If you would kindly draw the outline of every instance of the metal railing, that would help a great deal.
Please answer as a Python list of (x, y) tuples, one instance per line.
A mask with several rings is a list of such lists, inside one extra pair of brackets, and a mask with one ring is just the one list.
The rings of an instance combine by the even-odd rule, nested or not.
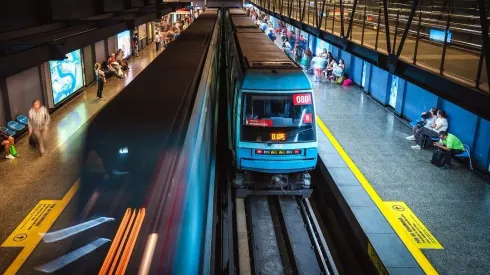
[[(413, 6), (422, 0), (411, 3), (389, 3), (385, 0), (381, 1), (355, 0), (349, 4), (341, 3), (347, 1), (313, 0), (252, 0), (251, 2), (267, 10), (312, 26), (320, 30), (342, 37), (351, 41), (384, 53), (397, 55), (400, 59), (477, 89), (485, 93), (489, 93), (489, 85), (483, 40), (488, 38), (483, 35), (481, 19), (487, 24), (488, 14), (488, 3), (485, 8), (486, 17), (480, 17), (478, 5), (471, 7), (456, 7), (451, 0), (447, 1), (447, 6), (440, 5), (430, 0), (428, 4)], [(385, 10), (387, 15), (385, 19)]]

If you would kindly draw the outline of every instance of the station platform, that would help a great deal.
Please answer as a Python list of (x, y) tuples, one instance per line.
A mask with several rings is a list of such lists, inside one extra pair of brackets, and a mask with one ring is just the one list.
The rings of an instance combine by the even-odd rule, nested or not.
[[(67, 225), (72, 225), (76, 217), (78, 180), (80, 172), (80, 158), (84, 136), (90, 121), (109, 102), (154, 60), (163, 51), (155, 52), (155, 46), (151, 44), (139, 52), (139, 57), (133, 57), (128, 61), (130, 70), (125, 72), (125, 76), (122, 80), (115, 77), (108, 79), (104, 86), (103, 96), (101, 100), (96, 97), (97, 85), (93, 84), (85, 89), (75, 98), (51, 115), (51, 121), (45, 155), (41, 158), (37, 150), (30, 147), (27, 136), (22, 137), (15, 142), (19, 157), (14, 160), (5, 160), (2, 153), (0, 163), (0, 191), (1, 195), (0, 206), (0, 219), (3, 223), (0, 227), (0, 239), (2, 243), (0, 247), (0, 274), (39, 274), (34, 268), (55, 258), (48, 252), (66, 250), (66, 244), (41, 248), (37, 247), (41, 240), (40, 232), (46, 232), (50, 229), (61, 229)], [(32, 224), (29, 229), (29, 234), (15, 234), (21, 231), (21, 227), (29, 223), (27, 218), (38, 219), (37, 223)], [(38, 208), (46, 206), (53, 206), (52, 212)], [(36, 210), (46, 215), (36, 218)]]
[(490, 227), (490, 213), (488, 209), (490, 189), (487, 180), (470, 170), (465, 163), (452, 160), (453, 169), (443, 170), (430, 164), (432, 152), (428, 150), (414, 150), (410, 148), (413, 143), (404, 138), (412, 134), (410, 126), (378, 103), (356, 86), (344, 87), (336, 84), (315, 82), (311, 79), (314, 89), (318, 125), (320, 165), (323, 172), (329, 174), (379, 257), (390, 274), (488, 274), (490, 264), (487, 260), (490, 255), (488, 248)]

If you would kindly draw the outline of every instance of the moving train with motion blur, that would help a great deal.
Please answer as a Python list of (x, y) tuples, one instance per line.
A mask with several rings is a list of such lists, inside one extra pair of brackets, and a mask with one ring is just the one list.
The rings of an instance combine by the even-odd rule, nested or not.
[(300, 195), (308, 198), (312, 192), (309, 171), (313, 170), (317, 163), (318, 145), (316, 132), (314, 100), (310, 81), (299, 66), (295, 63), (265, 34), (254, 23), (242, 9), (229, 9), (225, 17), (225, 42), (228, 84), (227, 94), (228, 132), (229, 140), (228, 144), (233, 156), (233, 163), (236, 173), (233, 182), (237, 188), (237, 196), (242, 197), (250, 195)]

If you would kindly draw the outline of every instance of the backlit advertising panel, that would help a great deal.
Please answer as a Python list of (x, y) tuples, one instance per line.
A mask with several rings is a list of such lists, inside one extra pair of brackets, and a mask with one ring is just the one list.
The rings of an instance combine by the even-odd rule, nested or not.
[(138, 27), (139, 40), (141, 40), (147, 37), (147, 28), (146, 24), (143, 24), (139, 26)]
[(52, 91), (53, 97), (53, 101), (54, 105), (59, 103), (69, 96), (77, 91), (83, 87), (84, 83), (81, 50), (76, 50), (67, 54), (66, 55), (66, 59), (62, 60), (49, 61), (49, 66), (50, 70)]
[(122, 49), (124, 53), (123, 59), (124, 58), (126, 58), (130, 56), (131, 52), (131, 35), (129, 30), (117, 34), (117, 43), (118, 49)]
[[(429, 36), (429, 37), (431, 40), (444, 43), (445, 36), (445, 32), (444, 30), (434, 29), (430, 29)], [(447, 39), (447, 43), (451, 43), (451, 39), (452, 35), (451, 31), (448, 31)]]

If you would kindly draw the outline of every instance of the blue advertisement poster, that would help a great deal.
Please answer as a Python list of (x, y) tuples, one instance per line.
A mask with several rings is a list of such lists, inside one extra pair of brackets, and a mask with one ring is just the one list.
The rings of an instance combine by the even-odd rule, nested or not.
[(53, 98), (54, 103), (55, 105), (59, 103), (64, 99), (84, 86), (81, 50), (76, 50), (71, 52), (66, 55), (66, 59), (62, 60), (49, 61)]
[(130, 32), (131, 31), (127, 30), (118, 34), (117, 35), (117, 41), (118, 49), (122, 49), (124, 53), (123, 59), (124, 58), (126, 58), (130, 56), (131, 52), (131, 37)]
[[(445, 38), (445, 32), (444, 30), (434, 29), (430, 29), (429, 36), (430, 39), (434, 41), (441, 42), (443, 43)], [(452, 34), (450, 30), (449, 32), (448, 30), (447, 43), (450, 43), (451, 41)]]

